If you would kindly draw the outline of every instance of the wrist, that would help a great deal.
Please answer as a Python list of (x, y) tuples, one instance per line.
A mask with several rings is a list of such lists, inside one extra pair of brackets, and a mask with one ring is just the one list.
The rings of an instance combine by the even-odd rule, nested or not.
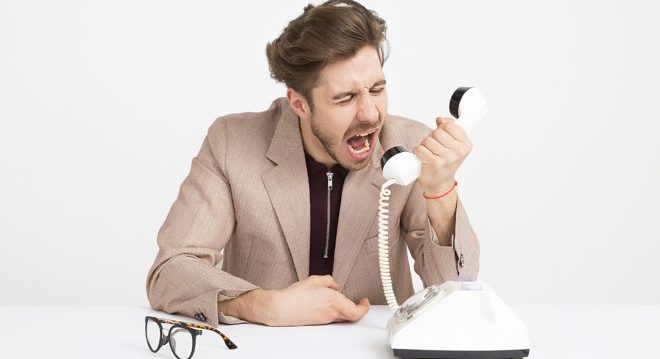
[(428, 194), (436, 194), (443, 193), (451, 189), (456, 181), (454, 177), (450, 177), (452, 178), (443, 179), (439, 181), (434, 182), (425, 186), (421, 189)]
[(459, 184), (454, 179), (450, 182), (444, 182), (435, 185), (431, 187), (425, 187), (423, 190), (423, 196), (427, 199), (439, 199), (451, 194), (455, 194), (455, 187)]
[(218, 302), (218, 311), (226, 315), (232, 316), (249, 322), (265, 324), (270, 319), (268, 314), (272, 311), (265, 307), (271, 303), (270, 297), (273, 291), (258, 288), (244, 293), (235, 298)]

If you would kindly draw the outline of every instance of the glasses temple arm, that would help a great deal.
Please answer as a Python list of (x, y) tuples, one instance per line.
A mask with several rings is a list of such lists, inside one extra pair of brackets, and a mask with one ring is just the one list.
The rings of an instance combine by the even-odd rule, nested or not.
[(237, 348), (236, 344), (232, 342), (229, 338), (220, 331), (212, 326), (180, 321), (176, 320), (162, 319), (158, 318), (161, 322), (171, 324), (180, 324), (195, 328), (209, 330), (214, 332), (220, 335), (226, 345), (228, 349), (235, 349)]

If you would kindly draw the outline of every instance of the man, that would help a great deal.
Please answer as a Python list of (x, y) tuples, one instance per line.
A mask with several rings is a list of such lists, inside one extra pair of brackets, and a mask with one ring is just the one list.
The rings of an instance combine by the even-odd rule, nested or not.
[(413, 294), (407, 247), (415, 260), (415, 269), (426, 286), (458, 278), (475, 279), (478, 271), (479, 245), (454, 188), (456, 171), (472, 148), (464, 131), (449, 118), (436, 118), (437, 128), (432, 130), (418, 122), (387, 114), (387, 86), (382, 67), (385, 60), (386, 23), (375, 13), (352, 1), (342, 0), (306, 7), (303, 14), (289, 23), (278, 38), (266, 46), (272, 78), (287, 84), (286, 98), (276, 99), (266, 112), (234, 114), (218, 118), (211, 127), (158, 236), (159, 252), (148, 275), (147, 290), (152, 308), (190, 316), (215, 326), (222, 323), (252, 322), (275, 326), (308, 325), (358, 320), (368, 312), (370, 303), (385, 304), (379, 272), (377, 246), (377, 211), (380, 188), (384, 181), (379, 161), (385, 150), (397, 145), (411, 148), (423, 163), (421, 175), (414, 185), (390, 187), (390, 262), (394, 290), (400, 302)]

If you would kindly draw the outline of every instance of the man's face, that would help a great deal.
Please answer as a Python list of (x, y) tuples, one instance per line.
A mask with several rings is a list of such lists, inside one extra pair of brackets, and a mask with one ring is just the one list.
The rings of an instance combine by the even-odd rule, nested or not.
[(311, 95), (314, 107), (310, 119), (312, 131), (331, 158), (345, 168), (351, 170), (360, 170), (369, 164), (378, 140), (378, 136), (386, 118), (388, 101), (384, 75), (376, 49), (368, 46), (358, 51), (354, 56), (346, 60), (327, 65), (320, 73), (318, 85), (313, 89)]

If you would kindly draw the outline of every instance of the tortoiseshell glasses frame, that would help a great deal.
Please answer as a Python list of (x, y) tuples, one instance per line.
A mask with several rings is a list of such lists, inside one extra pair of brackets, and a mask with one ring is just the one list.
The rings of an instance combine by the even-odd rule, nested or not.
[[(155, 353), (164, 345), (171, 342), (171, 335), (176, 327), (177, 328), (188, 331), (192, 337), (192, 349), (189, 356), (186, 358), (180, 358), (170, 343), (170, 346), (174, 355), (179, 359), (188, 359), (192, 357), (194, 353), (197, 336), (202, 334), (201, 329), (212, 331), (220, 335), (228, 349), (237, 349), (237, 346), (225, 335), (217, 329), (211, 326), (175, 320), (154, 317), (152, 316), (145, 316), (145, 334), (148, 346), (151, 351)], [(148, 327), (150, 321), (154, 322), (159, 327), (160, 331), (159, 344), (154, 348), (149, 340)], [(162, 324), (170, 324), (172, 325), (166, 335), (164, 333)]]

